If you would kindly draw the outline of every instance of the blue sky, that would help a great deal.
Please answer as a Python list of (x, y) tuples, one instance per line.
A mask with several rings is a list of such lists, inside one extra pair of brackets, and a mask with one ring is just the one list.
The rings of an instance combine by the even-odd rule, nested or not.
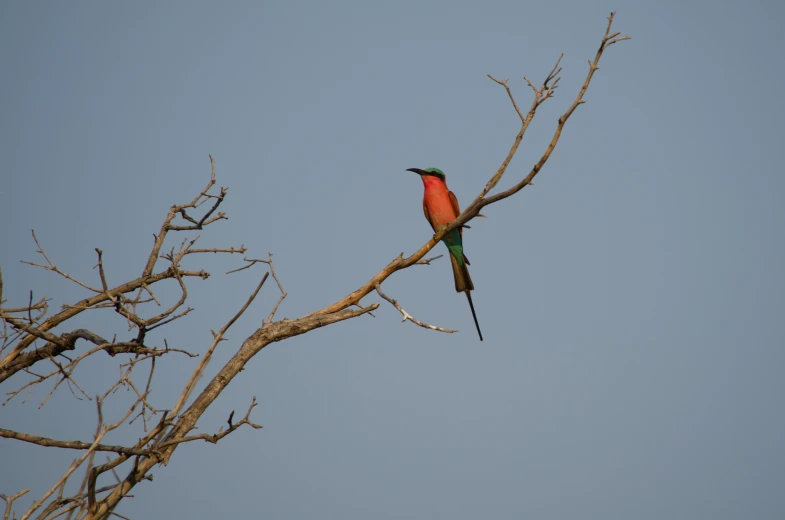
[[(218, 445), (185, 445), (117, 510), (133, 518), (248, 516), (272, 518), (699, 518), (781, 518), (785, 512), (785, 422), (781, 410), (785, 353), (781, 321), (785, 309), (783, 176), (783, 4), (776, 2), (619, 2), (134, 2), (7, 2), (0, 6), (0, 123), (3, 298), (22, 304), (32, 289), (59, 304), (85, 297), (80, 288), (18, 262), (36, 258), (31, 228), (60, 268), (97, 284), (94, 247), (103, 248), (110, 284), (137, 276), (169, 205), (190, 200), (209, 179), (208, 153), (216, 159), (219, 184), (231, 187), (224, 209), (231, 218), (202, 233), (203, 248), (245, 244), (252, 258), (274, 253), (277, 271), (289, 294), (278, 316), (296, 318), (334, 301), (357, 287), (403, 250), (410, 254), (432, 235), (421, 214), (422, 183), (405, 168), (439, 166), (461, 202), (472, 200), (505, 157), (519, 124), (503, 90), (485, 76), (508, 77), (522, 107), (531, 101), (522, 76), (541, 81), (562, 51), (564, 71), (557, 97), (543, 105), (501, 187), (516, 183), (540, 156), (561, 114), (576, 95), (612, 10), (618, 11), (615, 27), (634, 38), (609, 49), (586, 97), (534, 187), (485, 210), (464, 237), (475, 284), (474, 301), (486, 341), (478, 343), (464, 296), (454, 293), (449, 265), (443, 260), (398, 274), (383, 285), (416, 318), (461, 332), (447, 336), (402, 323), (393, 307), (269, 347), (253, 359), (199, 423), (200, 431), (217, 431), (232, 409), (241, 410), (257, 395), (255, 418), (265, 429), (238, 431)], [(203, 352), (216, 330), (242, 305), (262, 271), (222, 275), (240, 260), (208, 258), (199, 264), (214, 276), (189, 284), (192, 313), (164, 333), (170, 345)], [(47, 388), (25, 405), (15, 400), (0, 410), (0, 426), (63, 439), (89, 438), (94, 430), (94, 405), (63, 393), (38, 410)], [(75, 455), (1, 439), (0, 491), (9, 495), (27, 486), (40, 495), (67, 466)], [(255, 329), (278, 296), (269, 284), (220, 349), (212, 371)], [(172, 358), (161, 364), (155, 397), (164, 409), (193, 369), (193, 361)], [(111, 376), (98, 365), (76, 376), (90, 394), (100, 393)], [(123, 329), (122, 319), (110, 317), (76, 323), (110, 334)]]

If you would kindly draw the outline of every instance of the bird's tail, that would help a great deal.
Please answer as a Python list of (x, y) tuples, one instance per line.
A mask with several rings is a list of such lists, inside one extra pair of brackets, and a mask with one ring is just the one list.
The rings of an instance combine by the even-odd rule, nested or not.
[(481, 342), (483, 339), (482, 335), (473, 304), (470, 291), (474, 290), (474, 286), (468, 271), (467, 262), (466, 260), (460, 265), (454, 255), (450, 254), (450, 257), (453, 269), (456, 292), (463, 292), (466, 294), (470, 307), (478, 334)]
[(470, 291), (466, 290), (465, 293), (467, 297), (473, 317), (474, 321), (479, 337), (480, 341), (483, 341), (482, 333), (481, 332), (475, 311), (474, 309)]
[(474, 288), (467, 266), (468, 262), (464, 261), (461, 265), (451, 251), (450, 257), (454, 274), (455, 288), (457, 292), (462, 292), (474, 290)]

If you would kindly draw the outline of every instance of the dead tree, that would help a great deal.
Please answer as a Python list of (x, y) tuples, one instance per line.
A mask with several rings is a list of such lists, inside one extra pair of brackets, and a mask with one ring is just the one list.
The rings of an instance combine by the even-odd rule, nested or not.
[[(505, 159), (477, 196), (455, 220), (435, 234), (410, 256), (398, 255), (365, 283), (336, 302), (296, 319), (276, 319), (276, 312), (287, 294), (274, 269), (272, 254), (265, 259), (242, 258), (245, 264), (231, 273), (262, 264), (267, 270), (237, 313), (216, 332), (207, 348), (198, 353), (148, 343), (148, 334), (188, 314), (193, 309), (185, 306), (188, 295), (186, 280), (209, 278), (209, 272), (185, 269), (182, 264), (204, 254), (244, 255), (247, 248), (197, 248), (198, 234), (227, 216), (219, 210), (227, 195), (227, 187), (216, 190), (215, 164), (211, 156), (211, 177), (205, 188), (188, 203), (171, 206), (157, 234), (140, 276), (115, 287), (108, 285), (102, 251), (97, 248), (97, 280), (86, 284), (55, 266), (33, 232), (37, 250), (43, 260), (28, 264), (54, 273), (82, 287), (90, 295), (50, 315), (47, 299), (30, 300), (16, 307), (4, 306), (0, 270), (0, 317), (4, 326), (0, 338), (0, 381), (8, 394), (3, 404), (48, 381), (53, 385), (42, 406), (56, 390), (68, 387), (73, 394), (91, 400), (78, 383), (76, 369), (87, 357), (107, 355), (117, 359), (121, 377), (96, 399), (97, 426), (92, 440), (64, 441), (0, 428), (0, 436), (46, 447), (77, 450), (80, 455), (43, 495), (34, 500), (20, 518), (106, 518), (138, 483), (151, 479), (150, 472), (158, 464), (167, 464), (180, 444), (196, 441), (216, 443), (242, 426), (261, 428), (251, 420), (251, 412), (257, 403), (254, 397), (243, 417), (236, 420), (232, 411), (225, 427), (213, 434), (192, 432), (203, 414), (252, 357), (268, 345), (323, 327), (371, 313), (380, 303), (363, 304), (363, 298), (374, 292), (394, 306), (406, 320), (426, 328), (448, 333), (455, 332), (415, 319), (395, 300), (382, 292), (381, 284), (393, 274), (417, 264), (427, 264), (433, 259), (424, 257), (449, 232), (475, 218), (484, 207), (505, 200), (533, 183), (556, 147), (566, 123), (581, 103), (604, 53), (611, 45), (629, 38), (611, 30), (615, 13), (611, 13), (600, 45), (574, 101), (559, 118), (552, 139), (538, 161), (521, 180), (507, 190), (491, 193), (504, 175), (540, 105), (553, 97), (559, 85), (561, 56), (539, 86), (524, 77), (534, 96), (527, 112), (521, 111), (506, 80), (489, 78), (504, 88), (522, 124)], [(257, 330), (243, 341), (229, 361), (195, 394), (198, 385), (215, 350), (231, 326), (245, 313), (271, 275), (281, 295)], [(197, 358), (191, 377), (184, 383), (178, 399), (165, 408), (156, 407), (149, 398), (155, 375), (156, 360), (164, 355)], [(108, 339), (82, 327), (63, 333), (71, 319), (89, 311), (118, 313), (126, 321), (127, 329)], [(133, 404), (113, 423), (104, 422), (104, 405), (119, 387), (132, 391)], [(131, 445), (109, 444), (112, 433), (141, 418), (145, 434)], [(154, 291), (165, 280), (175, 281), (181, 293), (174, 303), (164, 305)], [(29, 491), (23, 489), (11, 496), (0, 495), (6, 503), (4, 519), (12, 518), (14, 502)], [(82, 473), (81, 485), (66, 485), (78, 470)], [(95, 459), (98, 453), (109, 454), (107, 462), (99, 465)], [(166, 250), (164, 245), (177, 240), (177, 245)], [(118, 340), (118, 336), (131, 334), (130, 339)]]

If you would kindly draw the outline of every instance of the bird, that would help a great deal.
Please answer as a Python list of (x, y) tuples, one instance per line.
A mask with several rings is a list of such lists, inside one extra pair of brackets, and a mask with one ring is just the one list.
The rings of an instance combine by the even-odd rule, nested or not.
[[(405, 170), (419, 174), (424, 186), (423, 209), (425, 217), (435, 232), (439, 230), (458, 217), (461, 213), (457, 199), (453, 192), (448, 189), (446, 182), (446, 176), (442, 170), (433, 167), (425, 169), (409, 168)], [(462, 241), (462, 227), (450, 231), (442, 240), (448, 249), (452, 266), (456, 291), (466, 294), (480, 341), (483, 339), (471, 296), (474, 286), (467, 267), (470, 263), (464, 252)]]

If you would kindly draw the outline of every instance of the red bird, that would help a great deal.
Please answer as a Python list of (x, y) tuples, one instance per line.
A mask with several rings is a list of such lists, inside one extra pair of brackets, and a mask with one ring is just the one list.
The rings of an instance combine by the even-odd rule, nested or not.
[[(444, 172), (437, 168), (420, 169), (416, 168), (410, 168), (406, 170), (420, 175), (424, 186), (423, 209), (426, 218), (435, 232), (437, 232), (446, 225), (457, 218), (461, 213), (456, 196), (448, 189)], [(454, 277), (456, 291), (465, 293), (467, 297), (480, 340), (483, 340), (471, 297), (470, 291), (475, 290), (467, 267), (470, 263), (463, 252), (462, 239), (462, 228), (452, 230), (442, 239), (449, 251)]]

